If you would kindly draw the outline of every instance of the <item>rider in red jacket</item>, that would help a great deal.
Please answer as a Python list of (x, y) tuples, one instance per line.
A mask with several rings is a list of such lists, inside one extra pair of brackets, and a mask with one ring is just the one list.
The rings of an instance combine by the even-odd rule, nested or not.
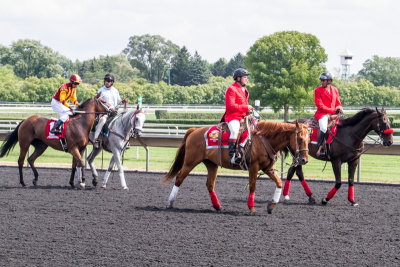
[(318, 121), (320, 129), (318, 132), (317, 141), (318, 148), (317, 155), (318, 156), (324, 157), (325, 155), (321, 150), (325, 136), (325, 134), (327, 131), (328, 122), (330, 115), (340, 112), (342, 113), (343, 109), (340, 100), (339, 93), (337, 88), (331, 85), (333, 77), (329, 72), (325, 72), (320, 75), (321, 86), (315, 89), (314, 94), (314, 100), (317, 107), (317, 110), (314, 116)]
[(245, 86), (247, 83), (247, 77), (249, 74), (246, 69), (240, 68), (234, 71), (233, 78), (235, 81), (227, 90), (225, 96), (225, 100), (226, 110), (222, 120), (224, 120), (228, 125), (230, 132), (230, 136), (228, 141), (229, 147), (229, 154), (231, 161), (231, 165), (240, 164), (240, 158), (236, 157), (236, 145), (237, 137), (239, 132), (240, 124), (240, 120), (246, 116), (249, 111), (253, 110), (252, 106), (248, 104), (249, 92)]

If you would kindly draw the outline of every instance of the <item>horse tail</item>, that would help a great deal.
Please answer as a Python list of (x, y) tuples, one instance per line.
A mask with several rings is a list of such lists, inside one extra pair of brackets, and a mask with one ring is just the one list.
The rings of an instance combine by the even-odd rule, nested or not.
[(190, 128), (186, 132), (182, 142), (179, 147), (174, 161), (168, 173), (164, 175), (162, 179), (162, 183), (165, 183), (171, 180), (178, 174), (181, 169), (183, 165), (185, 154), (186, 141), (188, 136), (195, 130), (197, 129), (193, 128)]
[(23, 121), (22, 120), (14, 130), (13, 132), (12, 132), (7, 136), (0, 149), (0, 158), (7, 156), (14, 147), (18, 141), (18, 131), (20, 126)]

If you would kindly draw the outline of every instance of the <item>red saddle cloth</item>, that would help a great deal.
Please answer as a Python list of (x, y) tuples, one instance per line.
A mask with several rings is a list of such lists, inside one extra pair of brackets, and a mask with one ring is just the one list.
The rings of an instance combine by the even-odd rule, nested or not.
[[(327, 140), (326, 143), (328, 144), (332, 143), (334, 135), (335, 137), (337, 133), (337, 125), (339, 122), (339, 118), (337, 118), (334, 123), (334, 124), (330, 130), (327, 131), (329, 131), (329, 135)], [(317, 144), (317, 137), (319, 129), (315, 128), (313, 128), (312, 131), (310, 138), (310, 140), (313, 144)]]
[(45, 131), (46, 139), (51, 139), (60, 140), (61, 138), (65, 138), (65, 133), (67, 124), (69, 120), (65, 121), (63, 125), (63, 129), (61, 134), (54, 134), (50, 133), (50, 129), (51, 130), (53, 126), (56, 121), (51, 119), (47, 122)]
[[(217, 149), (218, 147), (218, 140), (220, 132), (220, 131), (215, 124), (214, 126), (210, 127), (208, 131), (206, 131), (205, 136), (204, 134), (206, 145), (206, 149)], [(227, 148), (229, 147), (228, 142), (230, 134), (230, 132), (224, 131), (222, 134), (221, 143), (221, 147), (223, 148)], [(239, 141), (239, 145), (243, 147), (245, 146), (248, 140), (248, 129), (246, 129), (244, 133), (241, 136)]]

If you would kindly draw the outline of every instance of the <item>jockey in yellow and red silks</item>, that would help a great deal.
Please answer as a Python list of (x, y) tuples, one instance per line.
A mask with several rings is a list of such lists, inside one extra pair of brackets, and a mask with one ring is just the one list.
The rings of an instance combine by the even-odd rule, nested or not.
[(69, 118), (69, 116), (73, 114), (71, 106), (67, 103), (69, 99), (75, 105), (79, 104), (77, 100), (76, 93), (76, 89), (82, 81), (81, 77), (79, 75), (75, 74), (70, 77), (70, 83), (66, 83), (60, 86), (56, 93), (53, 96), (51, 104), (54, 111), (58, 114), (60, 118), (54, 125), (50, 132), (54, 134), (59, 132), (58, 128)]

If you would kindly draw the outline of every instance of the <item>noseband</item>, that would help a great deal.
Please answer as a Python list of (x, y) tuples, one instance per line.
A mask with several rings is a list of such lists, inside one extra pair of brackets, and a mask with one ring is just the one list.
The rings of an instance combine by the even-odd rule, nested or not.
[(296, 139), (295, 137), (296, 143), (296, 149), (295, 154), (294, 156), (289, 148), (289, 152), (292, 154), (293, 160), (293, 162), (291, 166), (296, 167), (299, 165), (300, 158), (301, 152), (305, 151), (309, 151), (309, 149), (304, 149), (306, 148), (301, 149), (299, 148), (298, 139), (298, 133), (302, 132), (301, 131), (296, 129)]

